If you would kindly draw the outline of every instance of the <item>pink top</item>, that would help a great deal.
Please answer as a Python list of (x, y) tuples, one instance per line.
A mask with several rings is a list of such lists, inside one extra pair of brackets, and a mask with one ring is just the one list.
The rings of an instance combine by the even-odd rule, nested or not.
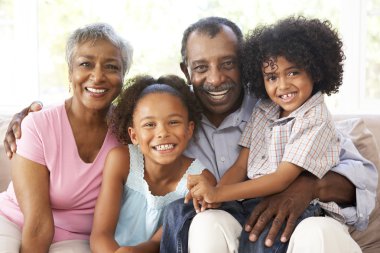
[[(64, 105), (60, 105), (40, 112), (32, 113), (22, 122), (22, 137), (17, 143), (17, 154), (23, 157), (46, 166), (50, 172), (50, 199), (54, 219), (55, 229), (54, 242), (66, 240), (81, 239), (88, 239), (91, 231), (94, 211), (96, 200), (100, 190), (102, 175), (102, 171), (107, 153), (111, 149), (119, 144), (115, 137), (109, 131), (106, 136), (103, 145), (93, 163), (86, 163), (82, 161), (78, 153), (74, 137), (68, 119)], [(23, 215), (18, 205), (12, 182), (6, 192), (0, 193), (0, 213), (16, 224), (22, 227), (23, 223)]]

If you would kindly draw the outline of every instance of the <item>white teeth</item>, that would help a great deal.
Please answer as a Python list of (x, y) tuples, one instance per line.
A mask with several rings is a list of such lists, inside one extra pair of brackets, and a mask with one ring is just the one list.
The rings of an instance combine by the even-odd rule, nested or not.
[(290, 94), (281, 95), (280, 98), (283, 99), (288, 99), (295, 96), (295, 93), (288, 93)]
[(222, 90), (224, 91), (214, 92), (208, 92), (209, 96), (210, 95), (215, 99), (221, 99), (226, 95), (229, 90)]
[(105, 89), (98, 89), (87, 87), (86, 89), (91, 92), (101, 94), (99, 93), (103, 93), (107, 90)]
[(161, 151), (170, 150), (168, 149), (173, 149), (174, 147), (174, 145), (172, 144), (165, 144), (163, 145), (159, 145), (155, 146), (156, 150)]

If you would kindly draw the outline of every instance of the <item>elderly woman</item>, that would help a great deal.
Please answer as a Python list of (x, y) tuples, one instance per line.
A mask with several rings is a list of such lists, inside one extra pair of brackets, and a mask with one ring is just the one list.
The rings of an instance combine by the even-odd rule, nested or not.
[(92, 225), (95, 204), (100, 188), (105, 158), (109, 150), (120, 144), (108, 129), (106, 118), (112, 102), (120, 93), (125, 75), (131, 65), (132, 49), (130, 45), (115, 33), (108, 24), (93, 24), (74, 31), (67, 42), (66, 57), (69, 68), (69, 80), (73, 96), (60, 105), (38, 112), (32, 113), (23, 121), (22, 128), (23, 135), (17, 144), (17, 153), (12, 160), (12, 181), (6, 192), (0, 193), (0, 252), (90, 252), (88, 241)]

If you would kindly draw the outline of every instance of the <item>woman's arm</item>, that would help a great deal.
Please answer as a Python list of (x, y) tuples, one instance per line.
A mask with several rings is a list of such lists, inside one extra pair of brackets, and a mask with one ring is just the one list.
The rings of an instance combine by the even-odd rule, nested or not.
[(18, 155), (15, 155), (12, 161), (12, 178), (17, 200), (24, 217), (24, 225), (22, 230), (21, 253), (36, 252), (47, 252), (51, 244), (54, 234), (54, 224), (49, 195), (49, 171), (45, 166), (24, 158)]
[(99, 252), (100, 253), (115, 252), (119, 247), (119, 246), (114, 238), (116, 228), (119, 216), (124, 185), (126, 181), (129, 171), (129, 151), (128, 146), (123, 146), (112, 149), (108, 154), (105, 162), (105, 166), (103, 172), (103, 176), (101, 190), (96, 205), (93, 226), (90, 241), (91, 250), (95, 253)]

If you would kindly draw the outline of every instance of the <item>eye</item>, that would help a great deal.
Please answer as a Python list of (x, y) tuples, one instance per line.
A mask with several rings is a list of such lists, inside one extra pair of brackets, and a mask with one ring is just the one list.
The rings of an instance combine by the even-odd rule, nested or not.
[(277, 76), (273, 74), (267, 74), (265, 79), (267, 80), (265, 81), (271, 82), (275, 82), (277, 78)]
[(193, 70), (195, 72), (199, 73), (203, 73), (207, 71), (208, 67), (207, 65), (198, 65), (194, 67)]
[(301, 72), (297, 71), (292, 71), (288, 73), (288, 76), (294, 76), (299, 74)]
[(180, 124), (180, 121), (178, 120), (170, 120), (169, 123), (169, 125), (176, 125)]
[(143, 124), (143, 127), (146, 128), (151, 128), (155, 127), (155, 123), (153, 122), (147, 122)]
[(91, 63), (89, 62), (82, 62), (78, 65), (82, 67), (87, 67), (87, 68), (91, 66)]
[(115, 71), (119, 71), (120, 68), (118, 68), (120, 67), (114, 64), (107, 64), (106, 67), (106, 69)]
[(229, 60), (227, 61), (226, 61), (222, 63), (222, 67), (225, 69), (230, 70), (234, 68), (235, 68), (236, 64), (236, 61), (234, 60)]

